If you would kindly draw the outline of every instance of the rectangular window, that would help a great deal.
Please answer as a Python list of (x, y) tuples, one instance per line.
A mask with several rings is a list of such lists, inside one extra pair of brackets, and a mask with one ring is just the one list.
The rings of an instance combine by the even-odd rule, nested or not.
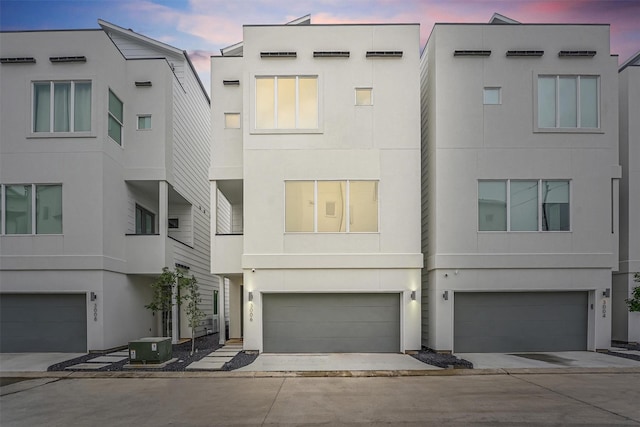
[(478, 197), (479, 231), (570, 231), (570, 208), (569, 196), (570, 182), (566, 180), (501, 180), (497, 181), (478, 181)]
[(501, 104), (501, 87), (485, 87), (483, 90), (483, 105), (497, 105)]
[(335, 233), (356, 232), (378, 232), (378, 181), (285, 181), (285, 232), (331, 232)]
[(368, 105), (373, 105), (372, 92), (372, 88), (355, 88), (355, 105), (361, 105), (359, 106)]
[(241, 125), (240, 118), (240, 114), (238, 113), (226, 113), (224, 114), (225, 120), (225, 128), (230, 129), (240, 129)]
[(136, 234), (145, 235), (155, 234), (155, 214), (144, 208), (136, 204), (135, 208), (136, 226)]
[(316, 76), (276, 76), (272, 77), (256, 77), (256, 120), (255, 125), (257, 129), (314, 129), (318, 127), (318, 85)]
[(213, 292), (213, 315), (217, 315), (218, 313), (219, 308), (218, 307), (218, 298), (219, 298), (217, 289), (216, 291), (215, 289)]
[(599, 128), (599, 109), (598, 76), (573, 76), (557, 75), (553, 76), (538, 76), (538, 128), (563, 128), (567, 129), (578, 128)]
[(151, 129), (151, 115), (140, 115), (138, 116), (137, 125), (137, 129), (140, 130), (147, 130)]
[(120, 145), (122, 145), (123, 110), (123, 104), (115, 94), (109, 89), (108, 114), (108, 134), (110, 138)]
[(33, 82), (33, 132), (89, 132), (91, 128), (91, 82), (83, 81), (72, 81), (62, 82), (49, 81), (45, 82)]
[[(27, 184), (25, 185), (4, 185), (2, 191), (4, 198), (3, 208), (5, 212), (2, 216), (4, 223), (2, 228), (6, 234), (62, 234), (62, 185), (41, 185)], [(35, 213), (33, 208), (35, 205)]]

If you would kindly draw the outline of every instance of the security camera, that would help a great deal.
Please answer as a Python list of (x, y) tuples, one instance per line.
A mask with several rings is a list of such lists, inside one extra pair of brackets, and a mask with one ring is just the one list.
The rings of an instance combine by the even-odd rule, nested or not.
[(252, 272), (255, 273), (255, 268), (252, 268)]

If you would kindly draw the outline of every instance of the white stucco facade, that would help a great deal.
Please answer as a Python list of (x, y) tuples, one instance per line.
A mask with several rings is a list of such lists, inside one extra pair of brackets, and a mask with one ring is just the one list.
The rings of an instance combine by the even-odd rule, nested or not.
[(613, 296), (614, 311), (612, 340), (628, 342), (640, 342), (640, 313), (630, 312), (624, 300), (631, 297), (632, 290), (640, 284), (634, 281), (634, 273), (640, 272), (640, 124), (637, 119), (640, 114), (640, 53), (637, 53), (622, 65), (619, 72), (620, 132), (620, 160), (623, 170), (623, 175), (620, 186), (620, 259), (619, 270), (613, 276)]
[[(14, 32), (0, 34), (0, 53), (3, 58), (33, 58), (33, 62), (6, 61), (1, 64), (0, 182), (3, 186), (0, 240), (0, 297), (10, 295), (30, 295), (34, 296), (74, 294), (86, 296), (86, 350), (101, 350), (126, 345), (129, 340), (163, 333), (155, 317), (144, 307), (151, 299), (150, 284), (165, 266), (181, 265), (197, 278), (207, 318), (199, 334), (213, 327), (213, 294), (218, 282), (209, 274), (209, 193), (207, 185), (209, 150), (209, 101), (184, 53), (177, 49), (100, 20), (101, 29), (77, 31)], [(54, 120), (58, 126), (58, 84), (73, 83), (76, 93), (71, 109), (76, 109), (75, 124), (80, 122), (79, 82), (91, 87), (88, 102), (81, 110), (88, 113), (90, 122), (85, 130), (44, 132), (35, 128), (35, 81), (55, 86)], [(55, 185), (61, 187), (59, 230), (45, 235), (35, 226), (26, 232), (17, 228), (7, 194), (23, 185)], [(109, 128), (114, 101), (110, 104), (110, 91), (122, 105), (120, 143), (109, 136), (118, 134), (116, 128)], [(143, 233), (135, 220), (141, 208), (148, 214), (148, 229)], [(181, 314), (179, 337), (191, 337), (186, 320)], [(140, 127), (140, 119), (149, 116), (150, 125)], [(169, 218), (177, 219), (177, 228), (168, 228)], [(40, 210), (37, 200), (31, 211)]]
[[(609, 347), (611, 338), (611, 272), (618, 267), (618, 186), (621, 173), (618, 158), (617, 58), (609, 54), (609, 27), (605, 25), (436, 24), (422, 55), (422, 98), (423, 250), (426, 260), (423, 276), (423, 344), (435, 350), (455, 352), (456, 297), (466, 293), (500, 293), (517, 299), (522, 292), (545, 293), (551, 300), (555, 292), (587, 293), (584, 349), (593, 350)], [(500, 231), (481, 230), (479, 215), (479, 182), (514, 183), (525, 180), (537, 188), (544, 187), (547, 180), (559, 180), (569, 188), (568, 223), (562, 231), (545, 231), (539, 221), (544, 208), (536, 195), (539, 212), (531, 214), (539, 223), (529, 231), (510, 230), (517, 217), (513, 212)], [(597, 125), (593, 128), (541, 128), (538, 119), (538, 80), (540, 76), (565, 76), (576, 81), (576, 75), (597, 80)], [(483, 102), (484, 89), (491, 89), (498, 98)], [(581, 52), (579, 56), (561, 56), (560, 51)], [(516, 208), (505, 203), (504, 213)]]
[[(212, 205), (212, 231), (218, 226), (212, 242), (212, 272), (230, 279), (229, 333), (231, 337), (244, 337), (244, 349), (264, 351), (263, 297), (267, 294), (395, 294), (399, 296), (399, 345), (394, 352), (420, 349), (420, 270), (423, 264), (420, 249), (420, 217), (419, 38), (418, 25), (280, 25), (276, 26), (245, 26), (243, 43), (223, 50), (223, 56), (212, 58), (212, 159), (210, 172)], [(367, 181), (375, 183), (378, 225), (365, 232), (354, 232), (288, 231), (285, 217), (287, 183), (301, 181), (320, 186), (325, 182)], [(256, 81), (265, 76), (310, 76), (317, 84), (317, 123), (307, 129), (262, 129), (256, 123)], [(371, 89), (373, 101), (366, 99), (366, 105), (356, 105), (356, 88)], [(240, 113), (240, 128), (225, 128), (225, 113)], [(387, 57), (366, 56), (371, 51), (396, 53)], [(357, 221), (356, 209), (350, 206), (351, 221)], [(243, 214), (231, 221), (232, 211)]]

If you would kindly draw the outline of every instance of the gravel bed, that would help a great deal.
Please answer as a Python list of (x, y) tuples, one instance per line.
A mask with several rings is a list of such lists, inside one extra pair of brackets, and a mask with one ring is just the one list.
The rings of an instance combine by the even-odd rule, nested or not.
[(245, 351), (241, 351), (230, 361), (224, 364), (221, 370), (226, 371), (230, 371), (249, 365), (255, 361), (259, 354), (257, 351), (251, 351), (247, 352)]
[[(196, 338), (194, 355), (190, 355), (191, 349), (191, 341), (172, 345), (172, 358), (177, 358), (178, 360), (162, 368), (148, 368), (140, 367), (135, 370), (158, 371), (184, 371), (187, 366), (192, 363), (201, 359), (213, 351), (223, 346), (218, 343), (219, 337), (217, 333)], [(114, 349), (108, 352), (98, 352), (92, 353), (49, 366), (48, 371), (62, 371), (66, 368), (80, 363), (84, 363), (93, 359), (115, 351)], [(124, 369), (124, 365), (128, 363), (128, 358), (123, 361), (111, 364), (94, 371), (120, 371)], [(235, 360), (230, 361), (232, 368), (226, 370), (236, 369), (242, 366), (240, 360), (248, 360), (243, 355), (236, 364)], [(254, 358), (246, 364), (253, 362)], [(127, 346), (121, 349), (126, 350)]]
[(616, 347), (620, 350), (624, 349), (629, 350), (633, 350), (640, 351), (640, 343), (634, 343), (612, 342), (612, 349), (607, 351), (607, 354), (615, 356), (633, 360), (640, 361), (640, 355), (630, 354), (623, 351), (616, 351)]
[(445, 369), (451, 367), (455, 369), (473, 369), (473, 364), (465, 359), (461, 359), (451, 354), (445, 354), (437, 353), (430, 349), (423, 347), (423, 349), (416, 354), (411, 355), (416, 359), (424, 363)]

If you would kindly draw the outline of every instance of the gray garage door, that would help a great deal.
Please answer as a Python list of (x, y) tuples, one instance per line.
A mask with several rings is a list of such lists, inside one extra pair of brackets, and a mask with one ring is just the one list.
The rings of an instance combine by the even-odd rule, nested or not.
[(588, 323), (588, 292), (524, 292), (522, 293), (456, 293), (454, 308), (454, 349), (455, 353), (476, 352), (502, 352), (561, 351), (586, 350)]
[(400, 311), (399, 294), (263, 294), (263, 327), (264, 351), (281, 353), (346, 352), (400, 352)]
[(86, 298), (85, 294), (0, 294), (0, 352), (6, 353), (17, 352), (83, 352), (87, 351)]

